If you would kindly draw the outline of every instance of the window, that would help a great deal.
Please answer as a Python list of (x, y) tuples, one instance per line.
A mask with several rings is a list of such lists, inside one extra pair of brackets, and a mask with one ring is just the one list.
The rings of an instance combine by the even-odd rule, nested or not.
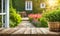
[(26, 1), (25, 4), (25, 10), (32, 10), (32, 1)]
[(45, 6), (45, 3), (41, 3), (40, 6), (41, 8), (45, 8), (46, 4)]
[[(9, 0), (0, 0), (0, 25), (1, 23), (0, 27), (10, 28), (9, 27)], [(8, 6), (8, 7), (7, 8), (7, 6)]]
[(5, 14), (6, 16), (5, 9), (5, 0), (0, 0), (0, 28), (1, 26), (2, 28), (5, 23)]

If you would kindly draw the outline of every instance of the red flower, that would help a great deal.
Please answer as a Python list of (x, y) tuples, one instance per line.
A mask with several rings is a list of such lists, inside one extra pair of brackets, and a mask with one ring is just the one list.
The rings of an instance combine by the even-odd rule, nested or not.
[(42, 17), (42, 15), (40, 14), (29, 14), (28, 17), (33, 19), (37, 19)]

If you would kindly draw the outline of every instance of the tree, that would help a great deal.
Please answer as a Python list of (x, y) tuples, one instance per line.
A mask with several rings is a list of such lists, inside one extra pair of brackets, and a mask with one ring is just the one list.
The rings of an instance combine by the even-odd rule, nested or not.
[(25, 9), (25, 0), (11, 0), (14, 2), (12, 3), (14, 8), (16, 8), (17, 11), (24, 11)]
[(32, 0), (33, 2), (33, 13), (42, 13), (45, 8), (41, 8), (40, 5), (41, 3), (45, 3), (46, 0)]
[[(52, 11), (60, 8), (60, 0), (54, 0), (54, 1), (52, 0), (51, 1), (48, 0), (48, 1), (45, 2), (47, 3), (47, 9), (46, 9), (47, 11)], [(52, 3), (49, 4), (49, 2), (51, 2), (52, 1)], [(52, 4), (51, 6), (50, 4)], [(53, 4), (54, 3), (54, 4)]]
[(25, 1), (32, 1), (33, 5), (33, 10), (31, 11), (27, 11), (27, 13), (40, 13), (45, 9), (40, 8), (40, 3), (47, 1), (45, 0), (11, 0), (14, 2), (12, 4), (15, 9), (17, 9), (17, 11), (26, 11), (25, 8)]

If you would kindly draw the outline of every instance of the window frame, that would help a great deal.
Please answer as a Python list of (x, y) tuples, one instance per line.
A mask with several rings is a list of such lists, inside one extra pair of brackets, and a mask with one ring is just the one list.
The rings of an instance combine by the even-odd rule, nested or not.
[(32, 10), (32, 1), (25, 1), (25, 10)]
[[(45, 8), (46, 6), (46, 4), (44, 3), (40, 3), (40, 8)], [(44, 5), (44, 6), (43, 7), (43, 5)]]
[[(1, 0), (1, 11), (0, 15), (2, 16), (2, 28), (9, 28), (9, 0)], [(5, 2), (5, 3), (4, 4), (4, 2)], [(8, 6), (8, 7), (7, 8), (7, 6)], [(4, 17), (5, 15), (5, 18)], [(4, 21), (5, 20), (5, 23)]]

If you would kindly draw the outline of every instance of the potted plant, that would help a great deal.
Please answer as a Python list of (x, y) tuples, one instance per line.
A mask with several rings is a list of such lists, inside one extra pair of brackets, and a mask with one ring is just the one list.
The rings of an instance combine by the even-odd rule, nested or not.
[(44, 16), (48, 22), (48, 26), (50, 31), (58, 31), (59, 33), (60, 29), (60, 10), (54, 10), (49, 12), (45, 14), (44, 15)]

